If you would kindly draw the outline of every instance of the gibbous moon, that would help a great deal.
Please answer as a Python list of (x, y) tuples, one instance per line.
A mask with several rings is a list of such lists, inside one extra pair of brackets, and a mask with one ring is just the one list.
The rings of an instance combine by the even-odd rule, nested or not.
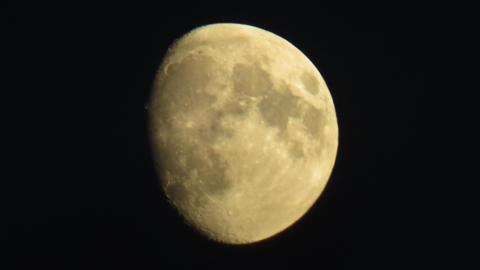
[(308, 58), (298, 49), (284, 39), (270, 32), (248, 25), (223, 23), (208, 25), (195, 29), (178, 40), (170, 47), (156, 76), (149, 106), (151, 137), (155, 163), (163, 190), (171, 203), (187, 222), (208, 238), (225, 243), (240, 244), (256, 242), (270, 237), (284, 230), (302, 217), (320, 196), (330, 176), (336, 157), (338, 142), (338, 126), (332, 97), (320, 73)]

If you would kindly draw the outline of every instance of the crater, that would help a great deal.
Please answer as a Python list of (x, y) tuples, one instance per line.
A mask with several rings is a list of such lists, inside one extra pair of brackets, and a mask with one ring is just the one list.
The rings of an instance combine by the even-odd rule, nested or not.
[(169, 198), (174, 204), (182, 203), (188, 200), (188, 193), (185, 187), (182, 183), (175, 183), (165, 188), (165, 191)]
[(301, 76), (301, 82), (303, 83), (305, 90), (306, 90), (313, 95), (315, 95), (319, 93), (319, 82), (317, 78), (312, 74), (308, 72), (304, 72)]

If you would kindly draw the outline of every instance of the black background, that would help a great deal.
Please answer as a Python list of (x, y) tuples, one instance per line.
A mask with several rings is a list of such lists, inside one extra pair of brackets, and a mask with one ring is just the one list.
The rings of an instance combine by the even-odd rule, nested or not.
[[(225, 4), (221, 7), (191, 6), (187, 1), (175, 8), (160, 4), (152, 6), (103, 5), (82, 3), (65, 6), (14, 4), (7, 9), (9, 54), (13, 59), (10, 91), (19, 95), (13, 115), (18, 119), (20, 168), (14, 178), (13, 197), (7, 201), (7, 246), (16, 262), (75, 264), (97, 259), (111, 265), (125, 262), (146, 263), (158, 268), (177, 266), (207, 266), (215, 268), (248, 267), (282, 267), (298, 268), (302, 265), (322, 269), (468, 269), (478, 260), (473, 222), (475, 215), (471, 179), (455, 168), (462, 164), (454, 133), (463, 132), (461, 119), (454, 114), (463, 93), (461, 85), (450, 77), (463, 66), (456, 65), (468, 43), (464, 37), (469, 36), (472, 17), (460, 9), (449, 7), (421, 9), (417, 7), (353, 7), (334, 9), (321, 6), (284, 6), (282, 10), (260, 9), (238, 3)], [(340, 132), (339, 152), (333, 174), (323, 195), (303, 219), (282, 233), (266, 241), (244, 246), (223, 245), (207, 240), (185, 224), (163, 198), (152, 163), (147, 131), (145, 109), (155, 73), (169, 45), (178, 37), (197, 26), (217, 22), (235, 22), (255, 25), (284, 37), (305, 53), (319, 69), (329, 86), (336, 106)]]

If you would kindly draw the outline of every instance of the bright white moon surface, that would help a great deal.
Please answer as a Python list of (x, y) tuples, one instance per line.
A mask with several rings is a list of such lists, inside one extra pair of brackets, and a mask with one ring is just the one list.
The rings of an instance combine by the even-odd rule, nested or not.
[(303, 216), (321, 195), (331, 174), (336, 157), (338, 142), (338, 127), (333, 100), (325, 82), (318, 70), (302, 52), (286, 40), (270, 32), (249, 25), (221, 23), (197, 28), (183, 36), (170, 47), (156, 76), (149, 106), (151, 136), (154, 158), (162, 188), (170, 202), (187, 222), (208, 238), (224, 243), (241, 244), (256, 242), (270, 237), (289, 227)]

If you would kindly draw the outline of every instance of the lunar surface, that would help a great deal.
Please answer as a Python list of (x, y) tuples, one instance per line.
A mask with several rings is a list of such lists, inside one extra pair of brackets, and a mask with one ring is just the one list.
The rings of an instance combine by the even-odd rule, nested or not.
[(168, 51), (155, 79), (149, 109), (152, 147), (161, 185), (168, 199), (189, 224), (209, 238), (223, 243), (240, 244), (256, 242), (270, 237), (284, 230), (302, 217), (320, 196), (329, 178), (335, 162), (338, 142), (338, 127), (333, 101), (325, 82), (316, 68), (302, 52), (284, 39), (272, 33), (252, 26), (237, 24), (213, 24), (195, 29), (175, 42)]

